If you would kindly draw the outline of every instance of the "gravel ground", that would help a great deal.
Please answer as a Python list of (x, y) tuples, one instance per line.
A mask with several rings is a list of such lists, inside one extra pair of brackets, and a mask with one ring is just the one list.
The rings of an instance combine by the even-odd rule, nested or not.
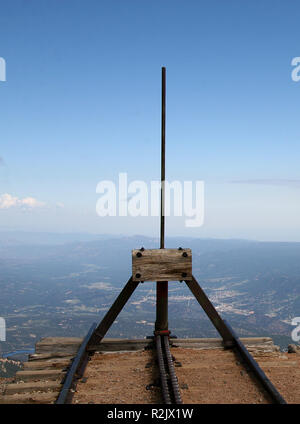
[(220, 404), (233, 404), (238, 403), (243, 404), (266, 403), (270, 403), (269, 399), (263, 389), (255, 384), (251, 375), (240, 362), (240, 359), (231, 351), (227, 351), (218, 349), (212, 350), (199, 350), (178, 348), (171, 350), (177, 361), (181, 361), (182, 367), (176, 368), (176, 372), (181, 390), (183, 403)]
[[(250, 371), (243, 366), (239, 357), (229, 350), (217, 349), (201, 350), (185, 348), (172, 348), (171, 351), (176, 361), (176, 372), (181, 392), (183, 403), (188, 404), (259, 404), (270, 403), (268, 396), (264, 390), (257, 384)], [(143, 404), (162, 403), (161, 392), (160, 388), (154, 385), (147, 389), (147, 385), (157, 383), (158, 373), (153, 351), (148, 351), (96, 354), (91, 358), (82, 380), (78, 384), (72, 403)], [(255, 358), (276, 387), (289, 403), (300, 403), (300, 355), (277, 352), (256, 354)]]
[(4, 393), (6, 386), (8, 383), (13, 381), (13, 378), (0, 378), (0, 395), (1, 397)]
[(153, 355), (153, 351), (138, 351), (135, 352), (99, 354), (95, 354), (90, 361), (87, 367), (83, 379), (77, 384), (77, 391), (74, 395), (73, 399), (73, 403), (77, 403), (128, 404), (144, 404), (161, 403), (160, 388), (155, 386), (147, 390), (146, 386), (155, 382), (158, 376), (156, 366), (154, 366)]

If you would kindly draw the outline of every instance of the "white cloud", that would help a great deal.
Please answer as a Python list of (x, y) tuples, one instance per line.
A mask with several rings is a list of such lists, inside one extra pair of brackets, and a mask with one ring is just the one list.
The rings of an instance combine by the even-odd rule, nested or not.
[(32, 197), (28, 197), (21, 199), (17, 197), (11, 195), (7, 193), (0, 195), (0, 209), (8, 209), (14, 207), (31, 209), (34, 208), (41, 207), (45, 206), (45, 203), (38, 200)]

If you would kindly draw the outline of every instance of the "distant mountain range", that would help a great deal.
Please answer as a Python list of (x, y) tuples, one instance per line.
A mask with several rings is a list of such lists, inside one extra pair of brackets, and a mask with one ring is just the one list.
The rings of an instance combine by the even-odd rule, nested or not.
[[(16, 350), (31, 349), (39, 338), (49, 336), (83, 336), (92, 322), (100, 320), (130, 276), (131, 270), (131, 250), (138, 247), (158, 248), (159, 239), (142, 236), (99, 236), (80, 234), (63, 234), (0, 232), (0, 316), (6, 319), (7, 331), (7, 342), (0, 342), (0, 348), (3, 354)], [(243, 240), (203, 239), (178, 237), (166, 239), (166, 247), (190, 247), (193, 252), (193, 273), (223, 317), (227, 319), (240, 336), (270, 335), (283, 348), (292, 342), (290, 334), (292, 330), (291, 321), (293, 317), (300, 316), (300, 243), (260, 242)], [(172, 333), (182, 337), (216, 337), (216, 332), (184, 283), (169, 282), (169, 323)], [(152, 334), (155, 317), (155, 282), (141, 284), (108, 333), (109, 337), (144, 337)]]

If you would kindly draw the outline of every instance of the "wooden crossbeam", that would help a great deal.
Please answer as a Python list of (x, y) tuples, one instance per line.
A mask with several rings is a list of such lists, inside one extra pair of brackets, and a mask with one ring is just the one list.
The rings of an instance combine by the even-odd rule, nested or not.
[(173, 281), (184, 280), (192, 278), (192, 253), (191, 249), (183, 249), (156, 249), (132, 250), (132, 275), (133, 281)]

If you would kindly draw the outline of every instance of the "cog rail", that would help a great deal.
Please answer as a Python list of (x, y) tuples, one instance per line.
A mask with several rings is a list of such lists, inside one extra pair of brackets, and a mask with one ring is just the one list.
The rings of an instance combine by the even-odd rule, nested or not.
[(182, 404), (182, 401), (179, 388), (178, 381), (175, 371), (172, 356), (170, 350), (169, 340), (168, 336), (156, 335), (155, 338), (157, 357), (160, 375), (161, 386), (163, 398), (165, 404)]

